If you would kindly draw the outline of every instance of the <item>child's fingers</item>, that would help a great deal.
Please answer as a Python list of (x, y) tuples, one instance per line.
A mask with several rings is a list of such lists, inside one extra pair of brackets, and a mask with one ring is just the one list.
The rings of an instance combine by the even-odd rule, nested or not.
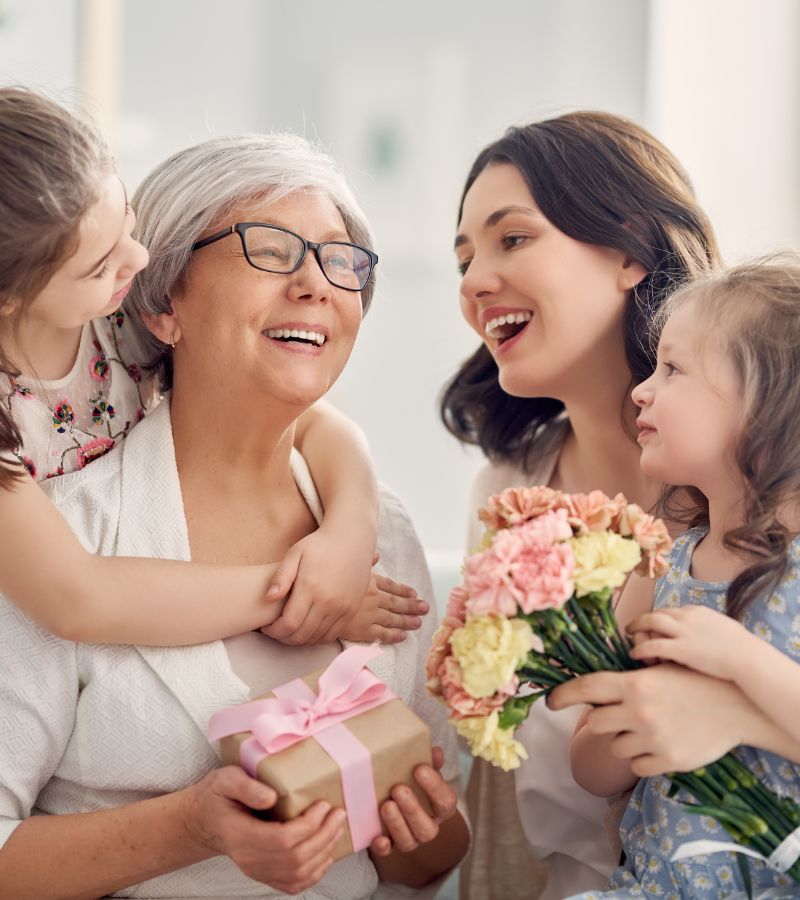
[(277, 600), (286, 597), (291, 589), (296, 579), (302, 556), (301, 552), (291, 548), (279, 564), (270, 581), (266, 594), (267, 600)]
[(680, 642), (667, 638), (652, 638), (636, 644), (630, 651), (631, 658), (647, 662), (651, 660), (668, 660), (687, 666), (688, 655)]
[(403, 583), (397, 582), (392, 579), (380, 574), (375, 573), (374, 577), (377, 588), (382, 591), (388, 594), (393, 594), (402, 597), (416, 597), (417, 595), (414, 588)]
[(444, 756), (443, 749), (438, 746), (432, 746), (432, 763), (433, 767), (436, 771), (440, 771), (442, 769), (444, 762)]
[(676, 617), (669, 615), (670, 610), (659, 610), (661, 611), (647, 613), (639, 617), (627, 626), (626, 631), (629, 634), (635, 634), (639, 632), (657, 632), (665, 636), (674, 636), (678, 634), (680, 630), (680, 624)]
[(416, 630), (420, 628), (422, 621), (420, 617), (415, 615), (402, 615), (379, 608), (376, 612), (376, 624), (380, 625), (386, 628), (401, 630)]
[[(304, 632), (301, 631), (311, 613), (311, 604), (310, 599), (307, 595), (292, 593), (280, 617), (270, 626), (261, 630), (272, 638), (287, 644), (294, 644), (303, 643)], [(309, 623), (316, 628), (316, 618), (312, 618)], [(310, 628), (305, 629), (310, 632)]]

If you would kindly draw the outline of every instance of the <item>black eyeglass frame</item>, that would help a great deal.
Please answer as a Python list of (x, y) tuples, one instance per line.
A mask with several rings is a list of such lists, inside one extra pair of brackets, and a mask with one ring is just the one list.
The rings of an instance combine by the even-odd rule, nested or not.
[[(345, 241), (328, 241), (317, 243), (306, 239), (288, 229), (270, 223), (258, 222), (241, 222), (195, 242), (189, 249), (193, 252), (216, 242), (234, 233), (238, 234), (246, 260), (255, 269), (276, 274), (291, 274), (299, 269), (303, 262), (309, 249), (313, 250), (320, 269), (327, 281), (335, 287), (355, 292), (364, 291), (379, 260), (377, 254), (365, 247)], [(291, 235), (302, 243), (303, 251), (293, 268), (289, 270), (274, 270), (254, 263), (249, 254), (245, 234), (250, 227), (265, 227)], [(322, 264), (320, 253), (321, 249), (328, 245), (353, 247), (366, 254), (370, 262), (369, 271), (361, 286), (357, 288), (348, 287), (334, 282), (327, 274)]]

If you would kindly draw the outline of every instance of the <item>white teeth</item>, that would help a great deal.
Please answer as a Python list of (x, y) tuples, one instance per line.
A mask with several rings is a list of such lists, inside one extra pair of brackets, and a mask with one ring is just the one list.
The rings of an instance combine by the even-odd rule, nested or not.
[(485, 331), (487, 335), (491, 337), (495, 336), (493, 332), (500, 327), (507, 324), (522, 324), (531, 320), (533, 316), (532, 312), (527, 311), (516, 313), (511, 313), (492, 318), (485, 324)]
[(318, 332), (294, 329), (267, 329), (266, 334), (269, 338), (278, 339), (299, 339), (315, 343), (318, 346), (322, 346), (327, 340), (325, 335)]

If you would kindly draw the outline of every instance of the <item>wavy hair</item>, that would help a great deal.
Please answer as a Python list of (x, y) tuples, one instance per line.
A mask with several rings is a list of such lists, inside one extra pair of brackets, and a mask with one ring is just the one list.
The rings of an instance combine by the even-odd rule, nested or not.
[[(641, 126), (623, 118), (602, 112), (580, 111), (525, 126), (509, 128), (503, 137), (486, 147), (477, 157), (464, 185), (458, 216), (460, 221), (465, 194), (486, 167), (500, 163), (512, 164), (520, 172), (541, 212), (557, 228), (576, 240), (621, 251), (647, 269), (648, 274), (632, 292), (625, 309), (623, 324), (624, 343), (632, 386), (652, 374), (655, 356), (649, 337), (651, 320), (670, 293), (687, 280), (711, 271), (719, 262), (719, 252), (710, 223), (696, 201), (688, 176), (672, 154)], [(553, 398), (522, 398), (510, 396), (499, 386), (497, 365), (483, 344), (462, 366), (443, 391), (439, 412), (446, 428), (461, 441), (478, 445), (491, 460), (509, 462), (528, 470), (535, 452), (546, 452), (559, 432), (564, 406)], [(621, 413), (628, 393), (620, 399)]]
[[(789, 567), (791, 543), (798, 529), (784, 519), (787, 508), (800, 513), (800, 294), (800, 256), (784, 254), (745, 263), (682, 288), (667, 303), (655, 326), (658, 330), (675, 309), (689, 301), (694, 303), (696, 330), (702, 343), (714, 339), (731, 361), (742, 385), (742, 422), (734, 456), (744, 487), (741, 525), (724, 533), (723, 545), (751, 562), (732, 582), (727, 595), (727, 613), (739, 620), (750, 603), (774, 590)], [(667, 487), (659, 506), (673, 520), (690, 526), (709, 525), (709, 501), (697, 488)]]
[[(71, 112), (44, 96), (22, 87), (0, 87), (0, 295), (0, 372), (12, 378), (20, 374), (2, 346), (2, 335), (14, 332), (27, 308), (64, 262), (78, 249), (80, 221), (99, 198), (100, 176), (114, 169), (109, 148), (91, 121)], [(8, 410), (0, 409), (0, 489), (11, 488), (24, 469), (5, 459), (21, 445), (22, 437)]]

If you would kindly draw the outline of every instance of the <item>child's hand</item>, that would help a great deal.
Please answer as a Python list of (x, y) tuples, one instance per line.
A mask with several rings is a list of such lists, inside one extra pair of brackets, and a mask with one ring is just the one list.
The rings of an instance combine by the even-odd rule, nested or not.
[(346, 625), (342, 633), (337, 635), (353, 641), (378, 641), (384, 644), (391, 644), (403, 641), (406, 637), (406, 631), (419, 629), (421, 622), (420, 616), (428, 613), (429, 605), (418, 598), (414, 589), (409, 586), (394, 581), (382, 575), (373, 574), (368, 591), (359, 609)]
[[(730, 617), (703, 606), (685, 606), (676, 608), (665, 608), (641, 616), (628, 626), (627, 632), (634, 637), (635, 645), (631, 651), (631, 658), (648, 661), (653, 658), (678, 663), (699, 672), (721, 679), (735, 681), (738, 669), (746, 655), (746, 645), (753, 637), (742, 624)], [(644, 640), (637, 637), (644, 634)]]
[(276, 600), (288, 594), (288, 600), (280, 617), (261, 631), (284, 644), (311, 644), (334, 639), (340, 635), (352, 616), (357, 613), (369, 588), (374, 554), (372, 545), (359, 534), (354, 532), (344, 535), (338, 530), (333, 538), (324, 525), (291, 547), (277, 569), (267, 593), (267, 600)]
[(442, 778), (440, 773), (443, 763), (443, 754), (441, 748), (433, 747), (433, 768), (426, 765), (417, 766), (414, 772), (415, 779), (428, 798), (432, 812), (428, 813), (408, 785), (398, 784), (392, 789), (390, 798), (380, 805), (380, 817), (389, 835), (377, 836), (370, 848), (370, 853), (379, 857), (386, 857), (395, 849), (403, 853), (412, 852), (420, 846), (433, 840), (438, 836), (440, 825), (455, 815), (457, 798), (454, 791)]

